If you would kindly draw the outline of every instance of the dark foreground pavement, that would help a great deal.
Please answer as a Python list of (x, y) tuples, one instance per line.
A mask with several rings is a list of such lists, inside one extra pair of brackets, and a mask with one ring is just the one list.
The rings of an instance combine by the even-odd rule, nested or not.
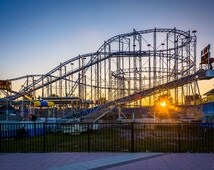
[(123, 170), (128, 169), (135, 170), (139, 169), (152, 170), (160, 169), (167, 170), (214, 170), (214, 154), (200, 153), (136, 153), (114, 153), (106, 152), (84, 153), (74, 152), (72, 153), (16, 153), (0, 154), (0, 169), (3, 170), (67, 170), (81, 170), (92, 169), (97, 170), (101, 169), (118, 170)]

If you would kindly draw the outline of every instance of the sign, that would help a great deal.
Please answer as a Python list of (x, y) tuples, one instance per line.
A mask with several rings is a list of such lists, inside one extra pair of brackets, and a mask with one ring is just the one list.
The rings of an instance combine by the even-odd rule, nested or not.
[(6, 80), (0, 80), (0, 90), (11, 90), (11, 82)]
[(208, 64), (209, 63), (210, 53), (210, 44), (208, 44), (201, 52), (201, 64)]

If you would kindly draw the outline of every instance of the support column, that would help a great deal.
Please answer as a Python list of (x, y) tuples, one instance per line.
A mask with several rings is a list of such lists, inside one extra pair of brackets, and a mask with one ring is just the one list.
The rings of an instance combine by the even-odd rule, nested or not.
[[(62, 97), (62, 80), (60, 78), (59, 83), (59, 97)], [(60, 77), (62, 77), (62, 64), (60, 63), (59, 76)]]
[[(151, 61), (150, 50), (150, 46), (152, 45), (148, 44), (147, 47), (148, 45), (149, 54), (148, 58), (149, 60), (149, 64), (148, 62), (149, 66), (148, 65), (149, 68), (149, 72), (148, 76), (149, 80), (149, 90), (151, 87)], [(151, 96), (149, 96), (149, 106), (151, 106)]]
[[(108, 66), (109, 72), (108, 70), (109, 74), (108, 77), (109, 81), (109, 85), (108, 94), (108, 96), (109, 94), (108, 99), (111, 100), (113, 99), (112, 92), (112, 82), (111, 67), (111, 57), (109, 57), (108, 62), (109, 65)], [(111, 47), (109, 43), (108, 45), (108, 50), (110, 54), (111, 52)]]
[[(194, 30), (191, 32), (194, 34), (193, 37), (194, 41), (193, 39), (194, 42), (193, 43), (194, 48), (193, 46), (194, 50), (194, 55), (193, 53), (194, 56), (193, 58), (194, 62), (193, 60), (194, 63), (194, 67), (193, 65), (194, 69), (193, 67), (194, 73), (196, 73), (196, 57), (197, 53), (196, 55), (197, 49), (197, 41), (196, 32), (198, 31)], [(196, 97), (197, 91), (196, 93), (197, 89), (196, 91), (197, 87), (197, 81), (198, 80), (194, 81), (193, 93), (195, 94), (193, 94), (194, 100), (194, 105), (196, 105), (196, 99), (197, 101)]]
[[(63, 95), (67, 97), (68, 96), (67, 87), (67, 78), (66, 76), (64, 81), (65, 81), (65, 90), (64, 88), (65, 92), (65, 95)], [(67, 69), (65, 65), (64, 67), (64, 74), (66, 75), (67, 73)]]

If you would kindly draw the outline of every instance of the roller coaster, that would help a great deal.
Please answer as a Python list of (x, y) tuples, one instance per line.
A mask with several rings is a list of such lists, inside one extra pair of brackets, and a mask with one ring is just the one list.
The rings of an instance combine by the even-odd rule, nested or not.
[(105, 41), (101, 47), (95, 52), (76, 56), (62, 63), (47, 73), (42, 75), (37, 74), (33, 75), (28, 75), (7, 80), (12, 82), (12, 86), (18, 82), (22, 82), (21, 88), (15, 93), (12, 91), (5, 91), (1, 90), (0, 93), (5, 95), (10, 101), (16, 100), (25, 95), (29, 95), (34, 99), (38, 98), (59, 97), (57, 98), (75, 97), (79, 98), (80, 103), (79, 107), (85, 107), (83, 103), (87, 103), (87, 109), (79, 115), (85, 117), (92, 116), (94, 122), (117, 106), (122, 105), (136, 106), (153, 105), (158, 95), (169, 93), (173, 96), (173, 103), (177, 105), (185, 103), (186, 96), (194, 96), (200, 95), (200, 91), (198, 87), (197, 80), (206, 78), (207, 69), (196, 69), (196, 44), (197, 42), (196, 31), (184, 31), (174, 28), (154, 28), (140, 31), (134, 30), (128, 33), (117, 35)]

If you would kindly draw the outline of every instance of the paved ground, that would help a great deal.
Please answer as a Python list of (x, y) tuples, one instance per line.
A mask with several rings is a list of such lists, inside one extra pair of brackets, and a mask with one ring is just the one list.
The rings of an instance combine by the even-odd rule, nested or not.
[(92, 169), (97, 170), (101, 169), (116, 170), (123, 170), (128, 169), (135, 170), (139, 169), (152, 170), (161, 169), (166, 170), (171, 169), (176, 170), (214, 170), (214, 154), (196, 153), (181, 153), (183, 154), (175, 153), (171, 154), (167, 153), (110, 153), (106, 152), (92, 153), (83, 153), (72, 153), (30, 153), (4, 154), (0, 154), (0, 169), (3, 170), (61, 170), (81, 170)]

